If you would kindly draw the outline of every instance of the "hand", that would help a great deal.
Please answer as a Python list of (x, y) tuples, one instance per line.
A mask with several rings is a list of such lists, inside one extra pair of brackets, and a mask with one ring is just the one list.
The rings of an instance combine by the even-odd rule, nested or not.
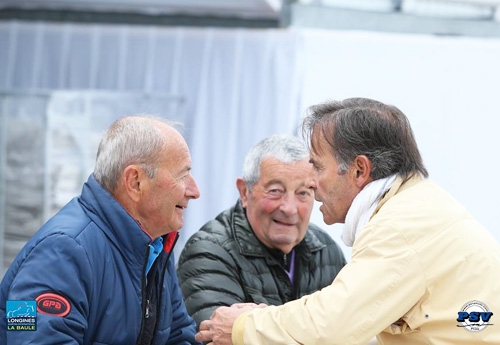
[(266, 306), (265, 304), (243, 303), (238, 303), (228, 307), (220, 307), (216, 309), (209, 320), (205, 320), (200, 323), (200, 330), (196, 335), (196, 340), (200, 342), (212, 341), (207, 344), (209, 345), (232, 345), (232, 327), (234, 322), (238, 316), (247, 311), (259, 307), (261, 308)]
[[(252, 303), (235, 303), (231, 305), (231, 308), (238, 308), (253, 307), (250, 309), (257, 308), (262, 308), (267, 307), (267, 305), (263, 303), (258, 304)], [(245, 310), (249, 310), (248, 308)]]

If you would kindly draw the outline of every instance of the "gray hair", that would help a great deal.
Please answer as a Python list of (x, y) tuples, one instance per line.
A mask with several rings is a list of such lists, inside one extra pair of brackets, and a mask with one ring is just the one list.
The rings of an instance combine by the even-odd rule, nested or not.
[(303, 120), (303, 134), (310, 139), (311, 151), (318, 152), (319, 148), (312, 135), (315, 130), (322, 133), (339, 165), (339, 174), (345, 173), (350, 165), (358, 155), (366, 155), (372, 163), (371, 177), (375, 180), (387, 177), (396, 173), (405, 178), (419, 172), (423, 177), (428, 177), (428, 172), (425, 167), (408, 119), (404, 113), (396, 107), (366, 98), (351, 98), (341, 101), (334, 101), (316, 105), (309, 108), (310, 114)]
[(251, 192), (253, 186), (256, 184), (260, 177), (260, 166), (263, 160), (270, 157), (274, 158), (283, 163), (289, 164), (292, 163), (309, 158), (309, 152), (304, 142), (292, 135), (286, 134), (274, 134), (258, 142), (248, 153), (245, 158), (243, 166), (242, 178)]
[(94, 176), (99, 183), (109, 192), (113, 192), (117, 186), (118, 179), (125, 168), (131, 164), (138, 164), (146, 173), (151, 178), (155, 177), (160, 152), (165, 149), (168, 140), (158, 124), (163, 123), (175, 128), (179, 128), (181, 124), (150, 115), (144, 114), (121, 117), (112, 124), (103, 137), (98, 147)]

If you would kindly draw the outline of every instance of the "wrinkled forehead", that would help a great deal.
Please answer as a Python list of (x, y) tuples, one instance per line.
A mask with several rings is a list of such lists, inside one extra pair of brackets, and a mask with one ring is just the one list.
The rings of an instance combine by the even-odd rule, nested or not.
[(184, 138), (180, 132), (176, 129), (170, 126), (166, 125), (162, 127), (162, 130), (165, 134), (165, 138), (164, 149), (161, 153), (161, 160), (175, 164), (173, 165), (178, 165), (180, 162), (189, 161), (189, 165), (191, 160), (189, 148)]

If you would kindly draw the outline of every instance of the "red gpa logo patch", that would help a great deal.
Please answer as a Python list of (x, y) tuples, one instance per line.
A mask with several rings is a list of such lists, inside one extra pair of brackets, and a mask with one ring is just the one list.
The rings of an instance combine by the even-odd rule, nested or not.
[(71, 308), (70, 304), (66, 298), (60, 295), (53, 293), (43, 293), (36, 298), (37, 307), (37, 311), (40, 313), (55, 316), (64, 317), (70, 312)]

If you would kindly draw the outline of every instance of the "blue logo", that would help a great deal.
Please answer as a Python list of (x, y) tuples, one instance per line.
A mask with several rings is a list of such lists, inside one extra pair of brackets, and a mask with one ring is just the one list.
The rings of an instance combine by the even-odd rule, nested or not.
[(10, 331), (36, 331), (36, 320), (37, 314), (36, 301), (32, 300), (12, 300), (6, 302), (6, 308), (7, 330)]
[(466, 303), (458, 313), (458, 316), (456, 320), (460, 323), (457, 327), (462, 327), (471, 332), (479, 332), (488, 326), (494, 325), (490, 322), (493, 314), (484, 303), (474, 300)]

